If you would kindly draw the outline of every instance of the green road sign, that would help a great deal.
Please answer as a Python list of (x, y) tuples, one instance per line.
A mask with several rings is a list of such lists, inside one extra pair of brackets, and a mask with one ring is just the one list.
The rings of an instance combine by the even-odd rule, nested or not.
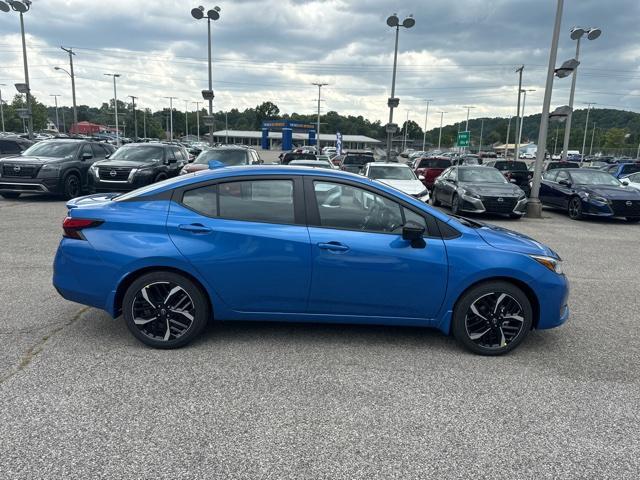
[(460, 132), (458, 133), (457, 142), (457, 146), (460, 147), (466, 147), (470, 146), (470, 132), (468, 131), (463, 131), (465, 132)]

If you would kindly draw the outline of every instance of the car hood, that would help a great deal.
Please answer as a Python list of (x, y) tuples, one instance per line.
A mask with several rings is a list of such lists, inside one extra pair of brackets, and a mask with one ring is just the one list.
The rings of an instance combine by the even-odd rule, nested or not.
[(54, 157), (38, 156), (13, 156), (11, 157), (7, 157), (0, 159), (0, 162), (4, 162), (14, 164), (21, 164), (40, 165), (47, 164), (55, 162), (60, 162), (67, 159), (65, 158)]
[(475, 230), (483, 239), (487, 243), (495, 248), (515, 252), (531, 255), (542, 255), (554, 257), (559, 257), (555, 252), (545, 245), (523, 234), (497, 226), (479, 222), (483, 226)]
[(383, 183), (399, 190), (409, 195), (415, 195), (421, 193), (425, 191), (425, 187), (420, 180), (404, 180), (382, 179), (378, 179), (379, 182)]
[(100, 167), (117, 167), (138, 168), (149, 167), (161, 164), (159, 162), (141, 162), (126, 160), (112, 160), (108, 159), (94, 162), (94, 165)]
[(614, 200), (640, 200), (640, 193), (636, 190), (628, 187), (600, 185), (584, 186), (575, 185), (576, 190), (595, 195), (601, 196), (607, 199)]
[(523, 192), (520, 188), (510, 183), (500, 184), (460, 182), (460, 186), (466, 190), (483, 196), (518, 196)]

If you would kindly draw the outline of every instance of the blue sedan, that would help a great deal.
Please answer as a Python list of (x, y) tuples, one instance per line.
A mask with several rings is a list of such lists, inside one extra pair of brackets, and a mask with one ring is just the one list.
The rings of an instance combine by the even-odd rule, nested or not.
[(146, 345), (159, 348), (182, 347), (201, 333), (210, 319), (400, 325), (431, 327), (455, 336), (465, 347), (478, 354), (494, 355), (508, 352), (521, 343), (532, 328), (547, 329), (561, 325), (568, 317), (568, 285), (558, 256), (551, 249), (521, 234), (460, 218), (451, 217), (395, 189), (357, 175), (337, 171), (299, 167), (224, 167), (174, 178), (125, 194), (98, 194), (71, 200), (54, 266), (53, 285), (64, 298), (105, 310), (114, 317), (122, 315), (132, 334)]

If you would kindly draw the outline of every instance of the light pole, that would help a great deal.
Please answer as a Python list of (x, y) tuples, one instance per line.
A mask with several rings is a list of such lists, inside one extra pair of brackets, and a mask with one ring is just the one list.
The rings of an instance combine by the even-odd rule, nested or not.
[[(519, 139), (518, 135), (521, 130), (521, 125), (522, 121), (520, 117), (520, 102), (522, 90), (522, 80), (524, 65), (521, 65), (517, 70), (516, 68), (516, 73), (519, 73), (518, 96), (517, 102), (516, 121), (516, 132), (515, 149), (514, 153), (516, 161), (519, 157)], [(524, 115), (521, 116), (524, 117)]]
[(585, 126), (583, 138), (583, 142), (581, 152), (581, 158), (580, 165), (581, 167), (584, 160), (584, 152), (586, 144), (586, 140), (588, 128), (590, 110), (592, 105), (595, 105), (595, 103), (588, 103), (587, 115), (586, 116)]
[(523, 95), (522, 107), (517, 140), (516, 149), (517, 155), (515, 159), (517, 160), (519, 157), (519, 150), (521, 142), (524, 119), (524, 115), (526, 103), (526, 98), (527, 92), (534, 92), (536, 89), (521, 89), (521, 92)]
[(424, 152), (426, 148), (426, 136), (428, 120), (429, 105), (434, 100), (430, 99), (426, 99), (426, 107), (425, 118), (423, 134), (422, 151)]
[[(568, 152), (571, 127), (573, 106), (577, 75), (577, 66), (573, 71), (572, 81), (570, 94), (569, 105), (571, 109), (566, 119), (562, 156), (562, 160), (566, 161)], [(580, 46), (582, 37), (586, 35), (588, 40), (595, 40), (600, 36), (602, 32), (600, 28), (586, 27), (588, 28), (577, 27), (573, 27), (570, 33), (570, 37), (572, 40), (576, 40), (576, 47), (575, 60), (579, 62)]]
[(509, 116), (507, 132), (507, 136), (505, 144), (505, 148), (504, 155), (505, 160), (507, 160), (508, 156), (508, 142), (510, 135), (510, 127), (512, 119), (512, 116)]
[[(74, 117), (74, 123), (78, 123), (77, 112), (76, 100), (75, 79), (73, 63), (73, 57), (75, 54), (72, 48), (66, 48), (61, 46), (62, 50), (68, 53), (69, 57), (70, 67), (70, 73), (65, 71), (71, 77), (72, 89), (72, 94)], [(58, 70), (60, 68), (54, 67)]]
[(484, 123), (484, 119), (482, 119), (481, 122), (481, 126), (479, 142), (478, 154), (480, 154), (482, 151), (483, 130)]
[(197, 131), (197, 139), (199, 143), (200, 141), (200, 131), (199, 112), (200, 112), (199, 105), (202, 102), (196, 101), (195, 102), (191, 102), (191, 103), (196, 105), (196, 111)]
[(225, 111), (225, 144), (228, 144), (228, 113), (229, 112)]
[(589, 153), (590, 157), (592, 155), (592, 151), (593, 147), (595, 133), (596, 127), (596, 122), (594, 122), (593, 125), (591, 140), (590, 148)]
[(330, 84), (326, 83), (311, 83), (318, 87), (317, 113), (317, 120), (316, 139), (317, 151), (319, 155), (321, 153), (320, 148), (320, 115), (321, 93), (321, 88)]
[(59, 134), (60, 132), (59, 119), (58, 108), (57, 97), (62, 95), (56, 94), (50, 94), (50, 96), (54, 97), (55, 102), (56, 122), (56, 128), (58, 131)]
[(170, 104), (169, 108), (170, 116), (170, 141), (173, 141), (173, 110), (172, 103), (173, 99), (177, 99), (177, 97), (168, 96), (163, 98), (169, 99), (169, 104)]
[(548, 68), (539, 133), (537, 147), (536, 159), (532, 184), (532, 188), (529, 200), (527, 204), (527, 215), (533, 218), (541, 218), (542, 214), (542, 207), (539, 197), (539, 193), (542, 169), (542, 165), (545, 158), (550, 105), (551, 100), (559, 37), (561, 25), (564, 0), (557, 0), (556, 12), (551, 44)]
[(409, 110), (407, 110), (406, 113), (406, 119), (404, 127), (403, 146), (403, 151), (406, 150), (406, 146), (408, 129), (409, 114)]
[[(208, 44), (208, 90), (203, 92), (203, 98), (209, 102), (209, 127), (210, 145), (213, 146), (213, 101), (214, 95), (212, 87), (212, 67), (211, 44), (211, 21), (217, 21), (220, 17), (220, 7), (217, 6), (207, 12)], [(191, 10), (192, 17), (199, 20), (204, 18), (204, 7), (200, 6)]]
[(143, 137), (145, 138), (145, 142), (147, 138), (146, 126), (146, 122), (147, 108), (143, 109)]
[(185, 103), (185, 133), (186, 141), (189, 141), (188, 136), (189, 136), (188, 125), (188, 107), (189, 101), (188, 99), (184, 99)]
[(32, 3), (31, 0), (25, 0), (21, 1), (15, 0), (0, 0), (0, 11), (7, 12), (11, 9), (19, 13), (22, 43), (25, 84), (25, 91), (20, 93), (26, 93), (26, 103), (28, 119), (28, 138), (32, 140), (33, 138), (33, 120), (31, 104), (31, 98), (29, 78), (26, 46), (23, 14), (29, 11)]
[[(469, 132), (469, 119), (470, 109), (474, 109), (476, 107), (472, 106), (464, 106), (462, 107), (467, 109), (466, 123), (465, 130), (467, 132)], [(470, 145), (467, 147), (465, 148), (470, 149)], [(469, 138), (469, 144), (471, 143), (470, 140), (470, 135)]]
[(106, 73), (103, 75), (113, 77), (114, 99), (115, 124), (116, 134), (116, 146), (119, 147), (120, 145), (120, 135), (118, 125), (118, 106), (117, 95), (116, 80), (121, 74)]
[[(5, 127), (4, 117), (3, 104), (1, 87), (0, 89), (0, 116), (2, 132), (5, 133)], [(0, 83), (0, 87), (7, 85), (6, 84)]]
[(412, 15), (410, 15), (404, 19), (401, 24), (398, 17), (395, 13), (387, 18), (386, 22), (389, 27), (395, 27), (395, 44), (392, 80), (391, 96), (388, 100), (388, 105), (390, 110), (389, 115), (389, 121), (386, 127), (387, 133), (387, 161), (391, 161), (391, 155), (393, 135), (397, 130), (397, 126), (393, 125), (393, 109), (399, 105), (399, 99), (395, 97), (395, 87), (397, 64), (398, 45), (399, 35), (399, 29), (401, 26), (405, 28), (411, 28), (415, 25), (415, 21)]
[(443, 117), (445, 113), (449, 113), (448, 112), (442, 111), (440, 111), (441, 117), (439, 134), (438, 145), (438, 151), (440, 151), (441, 147), (442, 132), (443, 124)]
[(137, 121), (136, 110), (136, 106), (135, 102), (138, 97), (132, 95), (128, 95), (132, 100), (133, 119), (134, 127), (134, 136), (136, 143), (138, 140), (138, 130)]

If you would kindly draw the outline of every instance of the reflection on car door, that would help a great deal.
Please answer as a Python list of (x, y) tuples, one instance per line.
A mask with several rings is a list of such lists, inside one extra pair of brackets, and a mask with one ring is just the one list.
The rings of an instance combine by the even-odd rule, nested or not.
[(312, 278), (309, 299), (309, 313), (337, 316), (366, 317), (370, 321), (376, 317), (382, 317), (425, 321), (436, 316), (445, 295), (448, 269), (444, 242), (439, 238), (427, 238), (425, 248), (412, 248), (409, 242), (403, 240), (401, 235), (402, 225), (410, 221), (427, 223), (423, 217), (390, 199), (354, 185), (308, 177), (304, 179), (312, 257)]
[(230, 308), (239, 312), (302, 313), (306, 311), (311, 273), (309, 235), (304, 220), (301, 179), (280, 177), (276, 179), (242, 180), (196, 187), (178, 195), (183, 196), (172, 202), (167, 222), (168, 231), (175, 245)]

